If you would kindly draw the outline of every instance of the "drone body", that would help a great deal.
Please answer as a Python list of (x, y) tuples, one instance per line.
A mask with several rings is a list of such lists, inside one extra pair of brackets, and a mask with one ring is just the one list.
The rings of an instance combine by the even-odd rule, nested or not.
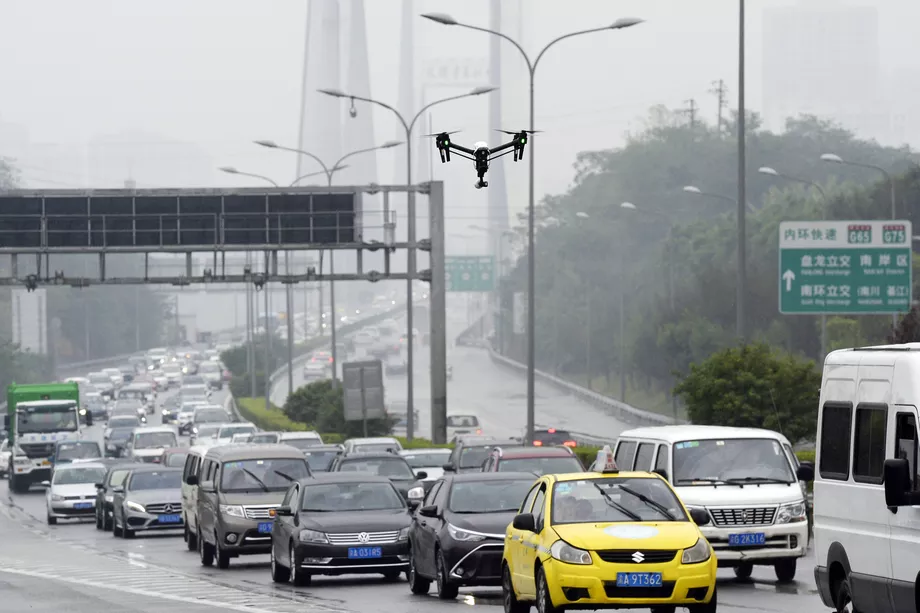
[(445, 132), (434, 135), (442, 163), (449, 162), (451, 149), (463, 158), (473, 160), (478, 179), (475, 188), (480, 189), (488, 186), (488, 182), (484, 180), (491, 161), (508, 153), (513, 153), (513, 161), (523, 160), (523, 153), (527, 142), (529, 131), (510, 132), (502, 130), (502, 132), (513, 135), (513, 139), (509, 142), (491, 149), (486, 142), (481, 141), (476, 143), (470, 148), (455, 144), (450, 139), (450, 132)]

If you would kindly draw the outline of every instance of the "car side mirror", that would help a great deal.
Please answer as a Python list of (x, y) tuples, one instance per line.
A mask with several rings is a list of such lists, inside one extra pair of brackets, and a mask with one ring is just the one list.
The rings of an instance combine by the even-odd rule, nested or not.
[(657, 474), (663, 478), (664, 480), (669, 481), (668, 473), (666, 469), (656, 469), (653, 471), (656, 475)]
[(420, 508), (418, 512), (421, 516), (432, 518), (438, 518), (438, 510), (437, 506), (433, 505), (429, 505)]
[(41, 486), (46, 488), (50, 487), (51, 484), (50, 481), (44, 480), (46, 481), (41, 481), (40, 484)]
[(123, 491), (125, 491), (123, 486), (114, 486), (111, 491), (115, 494), (120, 494), (125, 492)]
[(93, 418), (92, 414), (90, 410), (87, 410), (85, 417), (86, 425), (88, 426), (92, 426), (93, 424)]
[(421, 503), (421, 501), (417, 499), (409, 499), (408, 502), (408, 506), (410, 510), (414, 510), (418, 508)]
[(293, 516), (293, 512), (291, 506), (280, 506), (275, 509), (275, 516), (288, 517)]
[(805, 461), (806, 462), (801, 462), (796, 471), (797, 477), (799, 481), (810, 482), (814, 480), (815, 474), (815, 467), (813, 462)]
[(203, 492), (210, 493), (215, 493), (216, 489), (213, 482), (206, 482), (199, 485), (199, 490)]
[(886, 506), (893, 508), (920, 504), (920, 493), (911, 491), (911, 477), (908, 459), (885, 459), (883, 472)]
[(532, 532), (536, 532), (536, 522), (533, 514), (528, 513), (517, 514), (513, 519), (512, 526), (514, 529)]
[(443, 464), (442, 469), (446, 472), (455, 472), (454, 466), (451, 464)]
[(690, 513), (691, 519), (699, 526), (704, 526), (710, 523), (710, 517), (708, 512), (704, 509), (698, 508), (691, 508)]
[(415, 473), (416, 478), (420, 480), (424, 480), (428, 477), (428, 473), (425, 471), (419, 471)]
[(192, 486), (196, 486), (199, 484), (199, 480), (198, 476), (194, 475), (189, 475), (186, 479), (186, 484)]
[(4, 415), (3, 418), (4, 429), (8, 430), (10, 422), (9, 415)]

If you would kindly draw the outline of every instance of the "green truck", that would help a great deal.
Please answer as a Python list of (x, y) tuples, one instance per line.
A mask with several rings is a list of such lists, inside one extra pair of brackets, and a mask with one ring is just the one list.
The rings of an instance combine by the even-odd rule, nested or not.
[[(26, 384), (21, 385), (13, 383), (7, 388), (7, 413), (4, 417), (4, 425), (8, 433), (9, 447), (13, 452), (9, 469), (9, 488), (16, 493), (26, 493), (32, 484), (48, 480), (51, 473), (52, 459), (57, 441), (79, 440), (82, 436), (79, 385), (75, 382), (62, 383)], [(91, 425), (92, 417), (85, 413), (86, 425)]]

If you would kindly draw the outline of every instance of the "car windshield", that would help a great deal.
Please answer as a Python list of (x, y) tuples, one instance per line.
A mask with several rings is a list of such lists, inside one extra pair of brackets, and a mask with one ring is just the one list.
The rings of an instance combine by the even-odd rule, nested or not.
[(118, 486), (122, 485), (125, 481), (126, 477), (131, 473), (130, 469), (122, 469), (120, 470), (114, 470), (110, 473), (109, 480), (109, 486)]
[(452, 428), (475, 428), (479, 426), (479, 422), (476, 416), (468, 415), (447, 416), (447, 427)]
[(467, 447), (462, 450), (460, 457), (460, 468), (479, 468), (482, 464), (489, 456), (494, 446), (482, 446), (480, 447)]
[(723, 482), (735, 482), (778, 481), (790, 483), (797, 481), (780, 442), (772, 439), (752, 439), (699, 440), (679, 442), (673, 445), (674, 485), (710, 485), (712, 481)]
[(181, 478), (182, 472), (177, 470), (172, 470), (168, 471), (148, 471), (136, 472), (132, 474), (128, 482), (127, 489), (131, 491), (146, 490), (169, 489), (177, 489), (181, 488)]
[(195, 412), (194, 419), (196, 423), (211, 423), (218, 422), (222, 423), (230, 420), (229, 417), (225, 411), (221, 409), (209, 409), (205, 410), (200, 410)]
[(398, 445), (394, 443), (358, 443), (353, 446), (354, 452), (365, 453), (383, 453), (398, 449)]
[(38, 433), (68, 431), (76, 431), (78, 426), (75, 406), (72, 402), (68, 404), (24, 407), (18, 413), (18, 418), (16, 428), (18, 433)]
[(255, 431), (255, 426), (249, 425), (243, 425), (239, 426), (222, 427), (219, 432), (219, 438), (224, 439), (232, 438), (236, 434), (247, 434)]
[(220, 365), (214, 362), (206, 362), (199, 365), (199, 373), (220, 373)]
[(313, 472), (327, 472), (332, 461), (338, 454), (337, 450), (317, 450), (315, 451), (305, 451), (304, 453), (305, 457)]
[(364, 472), (393, 479), (402, 480), (414, 480), (416, 477), (406, 461), (400, 457), (395, 457), (391, 458), (378, 458), (356, 459), (343, 461), (340, 466), (340, 471), (345, 472)]
[(255, 444), (272, 444), (276, 443), (280, 440), (280, 436), (278, 434), (270, 433), (263, 433), (261, 434), (254, 434), (249, 441), (250, 443)]
[(291, 446), (300, 449), (305, 449), (322, 444), (322, 440), (315, 438), (289, 438), (279, 441), (283, 444)]
[(139, 426), (139, 421), (137, 417), (112, 417), (108, 423), (108, 427), (113, 429), (120, 428), (135, 427)]
[(220, 429), (220, 425), (205, 425), (198, 428), (197, 435), (202, 438), (212, 437), (215, 436)]
[(301, 458), (270, 458), (228, 462), (223, 464), (220, 488), (222, 492), (258, 490), (265, 491), (278, 491), (287, 489), (291, 482), (306, 478), (310, 475), (306, 461)]
[(575, 472), (583, 472), (584, 468), (576, 457), (548, 457), (526, 458), (513, 458), (501, 459), (498, 464), (498, 472), (531, 472), (537, 475), (570, 473)]
[(205, 382), (202, 376), (196, 375), (186, 375), (183, 379), (183, 387), (189, 387), (195, 385), (204, 385)]
[(552, 505), (552, 524), (623, 522), (654, 521), (687, 521), (683, 508), (674, 493), (662, 480), (655, 478), (632, 478), (608, 477), (602, 478), (558, 482), (553, 486)]
[(89, 376), (89, 380), (92, 384), (96, 385), (111, 386), (111, 380), (108, 375), (102, 374), (95, 374)]
[(147, 433), (137, 433), (134, 439), (134, 445), (135, 449), (151, 449), (171, 447), (177, 446), (176, 435), (172, 432), (151, 432)]
[(62, 443), (58, 445), (56, 456), (56, 461), (69, 461), (77, 459), (85, 459), (102, 457), (101, 451), (97, 443), (93, 442), (76, 442), (72, 443)]
[(184, 388), (179, 392), (184, 400), (197, 399), (202, 399), (207, 398), (208, 390), (204, 387), (196, 387), (192, 388)]
[(137, 398), (119, 398), (116, 402), (114, 409), (114, 411), (125, 410), (123, 411), (135, 410), (142, 406), (142, 402), (139, 397)]
[(131, 399), (144, 400), (146, 392), (144, 390), (134, 389), (123, 389), (118, 392), (118, 400)]
[(55, 470), (52, 483), (58, 485), (91, 484), (102, 482), (105, 477), (106, 469), (101, 467), (69, 467)]
[(188, 454), (186, 453), (179, 452), (167, 455), (165, 465), (168, 467), (184, 467)]
[(402, 455), (402, 456), (412, 468), (433, 467), (439, 467), (448, 462), (450, 454), (450, 450), (446, 449), (442, 452), (420, 452)]
[(451, 489), (448, 504), (448, 509), (456, 513), (469, 513), (467, 514), (498, 512), (510, 512), (518, 510), (534, 481), (530, 479), (462, 481), (455, 481)]
[(181, 373), (181, 368), (178, 364), (174, 363), (169, 363), (162, 367), (163, 372), (169, 374), (177, 374)]
[(130, 437), (134, 430), (134, 426), (130, 427), (117, 427), (112, 429), (110, 433), (109, 440), (115, 442), (127, 441)]
[(402, 498), (390, 483), (369, 482), (349, 482), (312, 485), (307, 485), (304, 489), (302, 508), (302, 512), (328, 512), (373, 511), (404, 509), (405, 504)]

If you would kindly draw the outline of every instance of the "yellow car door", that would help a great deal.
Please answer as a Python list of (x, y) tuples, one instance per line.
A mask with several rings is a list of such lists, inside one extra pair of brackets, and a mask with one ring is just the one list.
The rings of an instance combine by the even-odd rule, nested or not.
[(536, 594), (535, 587), (535, 564), (537, 557), (538, 549), (541, 545), (542, 541), (541, 535), (544, 528), (544, 511), (546, 499), (546, 483), (542, 481), (533, 502), (530, 512), (534, 517), (537, 532), (521, 531), (521, 537), (522, 545), (521, 549), (519, 575), (514, 582), (522, 598), (529, 599), (534, 599)]

